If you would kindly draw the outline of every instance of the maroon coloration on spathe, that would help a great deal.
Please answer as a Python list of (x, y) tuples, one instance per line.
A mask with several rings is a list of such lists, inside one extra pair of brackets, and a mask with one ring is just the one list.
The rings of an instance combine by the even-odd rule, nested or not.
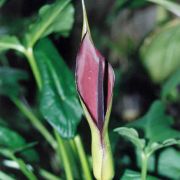
[(88, 33), (87, 32), (82, 40), (80, 48), (77, 56), (76, 63), (76, 78), (77, 88), (80, 95), (83, 101), (93, 120), (100, 130), (103, 126), (104, 120), (106, 112), (112, 97), (112, 92), (114, 84), (114, 73), (112, 68), (110, 64), (105, 62), (107, 62), (104, 58), (100, 53), (94, 46), (92, 42)]

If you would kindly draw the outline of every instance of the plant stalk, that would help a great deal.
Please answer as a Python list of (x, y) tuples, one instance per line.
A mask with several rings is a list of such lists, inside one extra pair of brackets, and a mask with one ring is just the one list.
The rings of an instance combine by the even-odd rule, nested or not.
[(68, 154), (66, 150), (65, 145), (62, 139), (56, 130), (54, 130), (56, 139), (57, 139), (58, 147), (58, 151), (62, 159), (64, 166), (66, 177), (67, 180), (72, 180), (74, 179), (73, 176), (71, 165)]
[(141, 174), (141, 180), (146, 180), (147, 174), (148, 159), (148, 157), (146, 153), (142, 152), (141, 159), (142, 157), (141, 162), (142, 160)]
[(12, 102), (16, 105), (21, 112), (27, 117), (32, 124), (43, 136), (51, 146), (52, 148), (56, 150), (57, 146), (57, 144), (54, 138), (53, 137), (41, 122), (26, 105), (17, 98), (15, 97), (11, 97)]
[(40, 91), (42, 88), (42, 79), (38, 68), (37, 63), (34, 56), (33, 50), (32, 48), (28, 48), (24, 53), (27, 58), (32, 70), (34, 76), (38, 87)]
[(92, 180), (92, 178), (89, 167), (85, 152), (83, 146), (81, 139), (79, 135), (76, 135), (75, 139), (74, 137), (74, 140), (77, 150), (80, 160), (82, 168), (84, 174), (84, 178), (87, 180)]

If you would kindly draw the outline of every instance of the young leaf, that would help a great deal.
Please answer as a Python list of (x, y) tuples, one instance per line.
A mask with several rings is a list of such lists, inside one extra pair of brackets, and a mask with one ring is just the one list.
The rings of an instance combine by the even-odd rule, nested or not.
[(20, 91), (22, 90), (18, 82), (21, 80), (26, 80), (28, 76), (27, 75), (25, 71), (20, 70), (7, 67), (0, 67), (0, 95), (12, 96), (16, 96), (19, 95)]
[(162, 88), (161, 95), (162, 99), (172, 100), (176, 100), (175, 101), (179, 99), (180, 97), (180, 93), (178, 91), (178, 87), (180, 84), (180, 70), (179, 70), (173, 74), (165, 83)]
[(144, 139), (140, 139), (138, 133), (135, 129), (131, 128), (121, 127), (120, 128), (116, 128), (114, 131), (116, 132), (122, 136), (123, 136), (133, 143), (138, 149), (143, 150), (145, 146), (145, 141)]
[[(121, 180), (141, 180), (141, 174), (138, 172), (131, 170), (128, 169), (128, 171), (127, 169), (121, 178)], [(159, 179), (151, 176), (149, 176), (148, 175), (147, 180), (157, 180)]]
[(15, 36), (3, 35), (5, 36), (0, 36), (0, 53), (1, 51), (5, 51), (11, 49), (12, 49), (22, 52), (24, 52), (24, 48), (19, 41)]
[(175, 138), (180, 138), (180, 132), (178, 131), (177, 131), (171, 127), (173, 122), (173, 119), (169, 116), (165, 114), (165, 105), (160, 101), (155, 101), (150, 108), (150, 109), (145, 116), (140, 119), (133, 122), (128, 125), (128, 126), (133, 127), (137, 127), (143, 129), (145, 133), (145, 137), (151, 141), (148, 143), (158, 142), (162, 142), (168, 139)]
[(141, 48), (140, 52), (141, 54), (142, 62), (150, 75), (153, 81), (157, 83), (161, 83), (177, 70), (179, 69), (180, 65), (180, 53), (179, 49), (180, 43), (180, 21), (178, 20), (174, 21), (162, 28), (153, 33), (150, 37), (146, 38), (142, 47)]
[(26, 39), (28, 47), (33, 47), (33, 46), (37, 41), (38, 40), (54, 32), (57, 32), (61, 34), (62, 35), (68, 35), (68, 34), (72, 27), (74, 19), (74, 9), (72, 5), (71, 3), (70, 5), (70, 0), (56, 0), (56, 2), (52, 4), (43, 6), (39, 11), (39, 16), (36, 22), (30, 26), (29, 31), (26, 35)]
[(76, 91), (75, 86), (74, 79), (72, 74), (55, 48), (52, 43), (48, 39), (44, 39), (37, 44), (35, 51), (35, 55), (39, 65), (43, 79), (43, 87), (41, 93), (40, 105), (40, 109), (45, 119), (59, 132), (62, 137), (69, 138), (74, 136), (78, 125), (81, 119), (82, 111), (79, 103), (76, 96)]
[(173, 0), (149, 0), (147, 1), (152, 2), (164, 7), (165, 8), (170, 11), (176, 15), (180, 17), (180, 5), (174, 2), (171, 1)]
[(166, 140), (161, 143), (159, 143), (155, 142), (147, 146), (146, 151), (146, 152), (151, 154), (155, 152), (155, 151), (160, 149), (163, 148), (174, 145), (180, 145), (180, 138), (179, 140), (173, 139), (168, 139)]

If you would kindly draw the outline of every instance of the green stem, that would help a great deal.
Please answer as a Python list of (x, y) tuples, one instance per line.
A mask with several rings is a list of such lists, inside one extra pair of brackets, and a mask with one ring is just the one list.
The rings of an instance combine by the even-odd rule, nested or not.
[(32, 124), (44, 137), (47, 141), (52, 147), (52, 148), (56, 150), (57, 145), (55, 139), (53, 137), (48, 131), (38, 118), (37, 118), (29, 108), (30, 107), (28, 107), (17, 98), (15, 97), (11, 97), (11, 99), (21, 112), (29, 119)]
[(88, 180), (92, 180), (92, 178), (89, 167), (85, 152), (83, 147), (81, 139), (79, 135), (77, 135), (74, 139), (74, 141), (76, 145), (77, 150), (80, 160), (83, 172), (84, 172), (84, 179)]
[(42, 88), (42, 81), (40, 73), (38, 68), (37, 63), (34, 56), (33, 50), (32, 48), (28, 48), (24, 53), (28, 60), (32, 70), (34, 76), (38, 87), (40, 91)]
[(66, 150), (65, 145), (63, 141), (56, 130), (55, 132), (54, 130), (55, 134), (58, 144), (58, 151), (62, 159), (64, 166), (66, 177), (67, 180), (73, 180), (73, 175), (71, 165), (68, 154)]
[(141, 174), (141, 180), (146, 180), (147, 174), (148, 159), (148, 157), (146, 153), (142, 152), (141, 159), (142, 157), (141, 162), (142, 160)]

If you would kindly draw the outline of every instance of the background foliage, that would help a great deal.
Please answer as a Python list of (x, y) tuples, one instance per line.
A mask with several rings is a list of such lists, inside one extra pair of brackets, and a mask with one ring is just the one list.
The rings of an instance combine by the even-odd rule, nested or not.
[[(81, 38), (82, 16), (80, 1), (54, 0), (33, 0), (29, 1), (21, 0), (0, 0), (0, 179), (6, 180), (21, 179), (47, 179), (52, 180), (65, 179), (64, 166), (69, 159), (74, 179), (84, 179), (88, 178), (82, 173), (81, 161), (78, 157), (72, 139), (77, 133), (81, 136), (89, 164), (91, 165), (90, 148), (90, 134), (88, 125), (82, 116), (82, 111), (77, 96), (74, 80), (75, 61)], [(87, 0), (86, 3), (93, 39), (97, 47), (113, 66), (116, 77), (114, 92), (114, 98), (110, 123), (110, 137), (115, 163), (116, 174), (115, 179), (140, 179), (140, 171), (142, 163), (141, 158), (142, 153), (148, 156), (149, 160), (147, 165), (148, 173), (148, 179), (180, 179), (180, 166), (178, 159), (180, 159), (180, 71), (180, 53), (179, 49), (180, 43), (180, 22), (179, 18), (180, 6), (178, 0), (168, 1), (162, 4), (160, 0), (112, 0), (98, 0), (96, 4), (92, 1)], [(68, 159), (61, 158), (52, 150), (57, 150), (60, 154), (67, 153)]]

